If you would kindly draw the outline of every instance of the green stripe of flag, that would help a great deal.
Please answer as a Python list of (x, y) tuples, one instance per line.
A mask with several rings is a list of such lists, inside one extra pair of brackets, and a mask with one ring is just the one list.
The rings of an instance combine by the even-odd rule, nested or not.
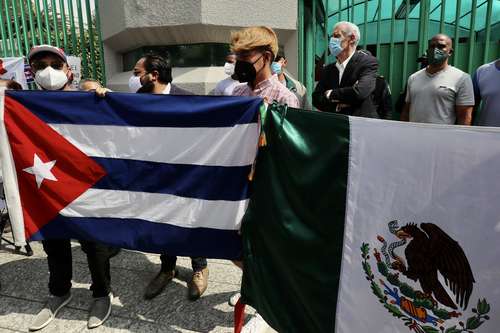
[[(258, 155), (252, 197), (243, 222), (242, 232), (244, 247), (244, 275), (242, 285), (242, 296), (245, 303), (257, 308), (265, 320), (275, 329), (280, 332), (333, 332), (343, 244), (349, 145), (349, 120), (346, 116), (297, 110), (273, 105), (266, 114), (264, 129), (268, 145), (261, 148)], [(321, 302), (310, 302), (311, 299), (321, 299)]]

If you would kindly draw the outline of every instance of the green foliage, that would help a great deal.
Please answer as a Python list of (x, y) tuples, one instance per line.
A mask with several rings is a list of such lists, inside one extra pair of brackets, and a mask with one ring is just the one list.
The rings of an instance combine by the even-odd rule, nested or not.
[(431, 300), (427, 299), (420, 299), (418, 298), (414, 300), (414, 302), (415, 306), (419, 307), (423, 307), (429, 310), (433, 309), (434, 306), (433, 305)]
[(401, 283), (400, 284), (399, 278), (397, 274), (393, 274), (389, 273), (387, 276), (387, 281), (393, 285), (399, 287)]
[(393, 305), (388, 303), (385, 303), (384, 306), (385, 308), (389, 310), (389, 311), (393, 316), (398, 318), (405, 317), (407, 317), (400, 311), (399, 307)]
[(377, 267), (379, 272), (384, 276), (386, 277), (389, 273), (387, 266), (384, 262), (381, 261), (377, 263)]
[(362, 243), (362, 245), (360, 249), (361, 249), (362, 254), (362, 258), (365, 259), (366, 259), (367, 256), (369, 251), (369, 244), (365, 243)]
[(439, 333), (440, 331), (440, 330), (435, 328), (431, 326), (422, 326), (421, 329), (426, 333)]
[(456, 325), (454, 326), (449, 328), (445, 330), (445, 333), (461, 333), (462, 331), (461, 329), (457, 329), (456, 326)]
[(466, 326), (467, 329), (475, 329), (479, 327), (485, 321), (481, 321), (478, 317), (474, 316), (467, 319)]
[(433, 314), (439, 318), (445, 320), (447, 320), (451, 318), (451, 317), (448, 311), (444, 309), (436, 308), (434, 309), (432, 309)]
[(373, 276), (373, 274), (370, 266), (367, 262), (363, 262), (362, 264), (366, 274), (371, 277)]
[(412, 299), (415, 299), (416, 295), (416, 293), (414, 289), (412, 287), (405, 283), (400, 283), (400, 290), (402, 294)]
[(378, 297), (380, 302), (384, 303), (385, 301), (385, 296), (383, 292), (377, 284), (373, 281), (371, 283), (371, 288), (374, 294)]
[(477, 307), (477, 311), (479, 315), (483, 315), (489, 313), (490, 309), (490, 305), (486, 302), (486, 299), (481, 300), (480, 298), (478, 301)]

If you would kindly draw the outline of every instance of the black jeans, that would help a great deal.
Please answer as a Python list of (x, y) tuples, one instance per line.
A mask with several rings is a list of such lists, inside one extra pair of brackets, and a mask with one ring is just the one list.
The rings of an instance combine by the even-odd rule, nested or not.
[[(171, 256), (167, 254), (163, 254), (160, 256), (161, 264), (161, 271), (164, 272), (170, 271), (175, 269), (177, 257), (175, 256)], [(207, 267), (207, 262), (206, 258), (196, 257), (191, 257), (192, 268), (194, 272), (199, 271)]]
[[(47, 255), (47, 259), (49, 268), (49, 293), (55, 296), (62, 296), (68, 293), (71, 289), (72, 271), (72, 264), (71, 241), (66, 239), (58, 239), (54, 240), (46, 240), (42, 241), (43, 247)], [(82, 250), (86, 253), (92, 280), (92, 284), (90, 288), (93, 293), (93, 297), (103, 297), (109, 294), (110, 290), (110, 258), (118, 253), (119, 249), (114, 248), (94, 242), (86, 241), (80, 241)]]

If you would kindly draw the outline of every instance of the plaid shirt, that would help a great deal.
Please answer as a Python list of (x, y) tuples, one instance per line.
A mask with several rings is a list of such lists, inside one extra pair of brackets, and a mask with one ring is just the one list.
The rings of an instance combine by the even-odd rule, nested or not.
[(276, 100), (280, 104), (286, 104), (290, 107), (299, 108), (299, 102), (295, 94), (290, 91), (286, 86), (280, 83), (276, 75), (274, 75), (266, 80), (259, 83), (253, 90), (248, 84), (244, 85), (239, 85), (234, 88), (232, 95), (235, 96), (258, 96), (266, 99), (267, 103), (271, 103)]

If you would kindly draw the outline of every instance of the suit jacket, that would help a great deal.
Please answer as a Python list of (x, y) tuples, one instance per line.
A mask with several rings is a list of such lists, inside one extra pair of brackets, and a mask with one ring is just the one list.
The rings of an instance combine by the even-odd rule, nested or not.
[(185, 90), (179, 87), (178, 86), (171, 83), (170, 93), (168, 94), (173, 95), (194, 95), (192, 92)]
[[(313, 104), (318, 110), (329, 112), (337, 112), (342, 114), (365, 117), (378, 118), (377, 107), (373, 100), (372, 95), (375, 89), (378, 66), (376, 58), (361, 50), (355, 52), (345, 68), (340, 85), (339, 82), (339, 72), (335, 64), (330, 64), (323, 69), (320, 80), (317, 85), (312, 95), (313, 99)], [(329, 100), (325, 95), (326, 90), (332, 90)], [(346, 105), (346, 107), (342, 107), (337, 111), (337, 104)]]

